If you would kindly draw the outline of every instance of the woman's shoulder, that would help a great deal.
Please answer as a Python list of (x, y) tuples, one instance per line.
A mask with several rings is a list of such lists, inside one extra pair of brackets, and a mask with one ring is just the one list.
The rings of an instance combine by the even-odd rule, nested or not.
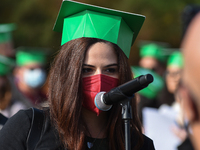
[[(14, 145), (15, 145), (17, 149), (23, 149), (25, 144), (26, 144), (26, 138), (29, 132), (29, 130), (31, 125), (32, 115), (32, 111), (31, 109), (27, 109), (25, 110), (21, 110), (17, 112), (17, 113), (7, 120), (7, 121), (3, 127), (0, 132), (0, 147), (2, 147), (2, 149), (12, 149), (11, 147)], [(14, 144), (13, 145), (9, 144), (12, 143), (14, 142)], [(20, 141), (18, 144), (17, 141)]]
[(26, 109), (22, 109), (20, 110), (10, 118), (8, 120), (5, 125), (10, 124), (14, 124), (12, 123), (16, 124), (14, 125), (21, 124), (31, 127), (30, 126), (33, 120), (34, 119), (38, 120), (37, 118), (40, 116), (42, 116), (48, 112), (48, 110), (46, 109), (43, 110), (31, 107), (31, 108)]
[(154, 143), (153, 145), (153, 140), (148, 137), (145, 135), (143, 135), (143, 141), (144, 139), (143, 145), (141, 150), (155, 150)]
[(33, 115), (32, 108), (27, 108), (29, 109), (22, 109), (20, 110), (16, 113), (10, 118), (8, 120), (6, 123), (7, 124), (11, 123), (9, 122), (16, 123), (14, 122), (18, 123), (27, 122), (27, 123), (31, 122), (32, 118), (32, 113)]
[(29, 129), (31, 124), (33, 113), (32, 114), (32, 109), (30, 108), (28, 109), (20, 110), (15, 114), (7, 120), (7, 121), (3, 127), (1, 131), (2, 132), (4, 132), (4, 130), (7, 131), (8, 129), (13, 130), (14, 133), (15, 129), (17, 132), (17, 129)]
[(135, 133), (137, 132), (133, 132), (132, 136), (134, 137), (132, 143), (133, 146), (136, 146), (140, 138), (144, 139), (141, 141), (144, 141), (139, 144), (140, 146), (140, 150), (155, 150), (154, 143), (153, 145), (153, 140), (145, 135), (143, 134), (139, 137), (140, 136)]

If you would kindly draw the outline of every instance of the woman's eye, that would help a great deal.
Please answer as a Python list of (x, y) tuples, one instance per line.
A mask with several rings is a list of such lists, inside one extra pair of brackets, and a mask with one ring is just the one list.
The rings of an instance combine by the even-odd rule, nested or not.
[(90, 68), (83, 68), (82, 71), (84, 73), (88, 73), (94, 71)]
[(106, 69), (106, 72), (110, 73), (114, 73), (118, 71), (117, 70), (116, 68), (110, 68)]

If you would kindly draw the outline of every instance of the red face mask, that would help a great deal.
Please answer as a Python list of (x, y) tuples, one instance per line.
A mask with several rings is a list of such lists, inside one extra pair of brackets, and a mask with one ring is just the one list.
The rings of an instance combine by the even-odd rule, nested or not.
[(103, 91), (105, 92), (109, 92), (112, 88), (115, 88), (118, 84), (118, 79), (116, 78), (111, 77), (106, 75), (100, 74), (97, 75), (90, 76), (88, 77), (84, 77), (83, 80), (83, 107), (84, 107), (89, 110), (94, 112), (98, 115), (97, 116), (100, 114), (101, 110), (100, 110), (95, 106), (94, 101), (96, 94)]

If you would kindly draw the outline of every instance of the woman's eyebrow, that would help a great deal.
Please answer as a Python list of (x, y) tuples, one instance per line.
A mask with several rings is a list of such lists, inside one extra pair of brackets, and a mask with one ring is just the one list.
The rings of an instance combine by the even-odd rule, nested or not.
[[(110, 64), (108, 65), (104, 66), (107, 67), (118, 66), (118, 64)], [(95, 67), (95, 66), (87, 64), (83, 64), (83, 66), (91, 67)]]
[(116, 64), (110, 64), (104, 67), (107, 67), (118, 66), (118, 64), (114, 63)]
[(95, 67), (93, 65), (85, 64), (83, 64), (83, 66), (91, 67)]

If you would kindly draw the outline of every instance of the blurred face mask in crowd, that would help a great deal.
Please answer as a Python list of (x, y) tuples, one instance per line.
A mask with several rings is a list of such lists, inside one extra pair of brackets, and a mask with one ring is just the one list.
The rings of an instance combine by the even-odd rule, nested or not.
[(24, 82), (29, 86), (33, 88), (37, 88), (41, 87), (44, 83), (46, 79), (46, 73), (43, 69), (39, 68), (34, 68), (36, 69), (28, 69), (24, 70)]
[(84, 107), (89, 110), (97, 114), (97, 117), (100, 114), (101, 110), (100, 110), (95, 106), (94, 101), (96, 94), (103, 91), (106, 92), (110, 91), (110, 90), (118, 85), (118, 80), (119, 79), (115, 78), (105, 75), (101, 74), (97, 74), (92, 76), (86, 77), (83, 78), (83, 98), (84, 96), (83, 103), (83, 107)]

